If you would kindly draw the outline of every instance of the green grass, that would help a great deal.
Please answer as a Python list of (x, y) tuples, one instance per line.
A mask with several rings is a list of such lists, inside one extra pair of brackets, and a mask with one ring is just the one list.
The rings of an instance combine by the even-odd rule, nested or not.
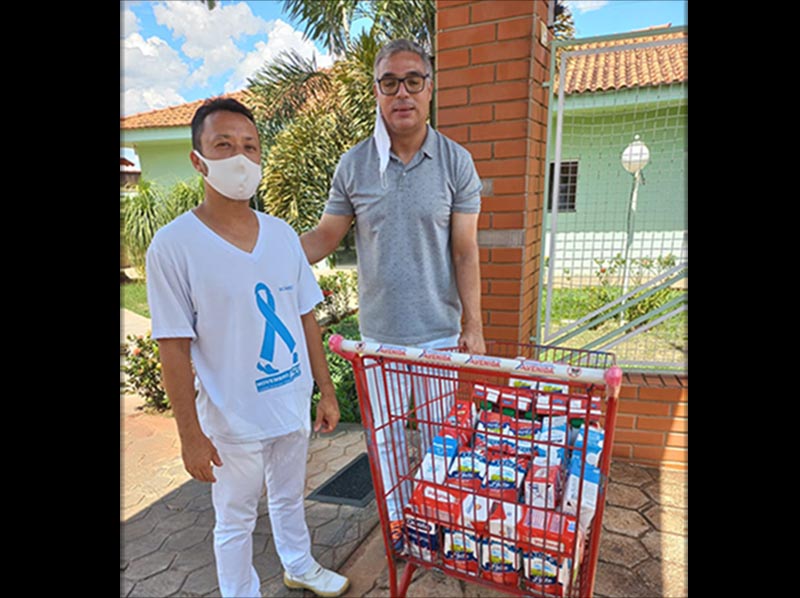
[[(613, 349), (618, 359), (632, 361), (646, 360), (667, 363), (684, 361), (688, 352), (688, 312), (683, 312)], [(553, 331), (579, 319), (591, 311), (597, 305), (588, 288), (554, 290), (551, 318)], [(613, 332), (620, 324), (617, 318), (605, 321), (593, 330), (587, 330), (578, 335), (558, 344), (570, 347), (581, 347), (606, 334)], [(684, 291), (673, 289), (666, 295), (665, 301), (681, 295)], [(541, 322), (544, 327), (544, 310), (545, 306), (543, 300)]]
[(135, 281), (120, 285), (120, 307), (123, 307), (139, 315), (150, 318), (150, 313), (146, 293), (146, 284), (142, 281)]

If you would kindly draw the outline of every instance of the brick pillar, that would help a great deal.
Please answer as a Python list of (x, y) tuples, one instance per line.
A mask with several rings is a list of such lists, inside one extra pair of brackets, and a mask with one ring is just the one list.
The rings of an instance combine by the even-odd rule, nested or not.
[(435, 54), (437, 127), (442, 133), (465, 146), (471, 153), (484, 186), (479, 224), (479, 242), (481, 250), (482, 300), (484, 328), (487, 341), (508, 341), (526, 343), (535, 332), (541, 247), (547, 125), (548, 94), (542, 85), (549, 79), (549, 48), (541, 41), (542, 25), (546, 25), (550, 0), (437, 0), (437, 30)]

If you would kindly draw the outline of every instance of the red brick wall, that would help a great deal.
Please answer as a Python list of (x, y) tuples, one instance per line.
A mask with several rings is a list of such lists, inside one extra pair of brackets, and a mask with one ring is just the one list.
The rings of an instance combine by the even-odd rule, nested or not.
[(503, 1), (437, 0), (436, 73), (437, 126), (442, 133), (462, 144), (471, 152), (484, 187), (479, 225), (479, 241), (481, 246), (482, 304), (485, 335), (488, 340), (528, 343), (534, 331), (539, 270), (547, 104), (547, 96), (541, 85), (548, 80), (549, 49), (539, 42), (540, 21), (546, 24), (549, 0), (521, 1)]
[[(436, 72), (435, 76), (437, 125), (441, 132), (465, 146), (471, 153), (484, 186), (479, 231), (484, 332), (487, 340), (529, 343), (536, 325), (547, 132), (548, 93), (542, 84), (549, 80), (549, 46), (541, 43), (541, 23), (546, 24), (550, 0), (437, 0)], [(684, 378), (656, 376), (627, 376), (621, 393), (613, 454), (616, 459), (676, 469), (688, 469), (688, 381)]]
[(621, 390), (613, 452), (614, 459), (675, 469), (688, 469), (688, 378), (672, 376), (644, 375), (632, 374), (626, 376)]

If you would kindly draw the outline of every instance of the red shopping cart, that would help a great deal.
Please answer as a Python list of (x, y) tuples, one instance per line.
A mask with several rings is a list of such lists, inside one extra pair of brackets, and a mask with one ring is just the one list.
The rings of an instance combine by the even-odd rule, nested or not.
[[(368, 454), (388, 563), (391, 596), (405, 596), (415, 569), (423, 567), (511, 594), (553, 597), (592, 596), (613, 440), (617, 403), (622, 376), (613, 354), (547, 346), (489, 343), (487, 355), (470, 355), (451, 350), (431, 350), (349, 340), (334, 335), (330, 340), (330, 349), (352, 362), (367, 441)], [(398, 584), (398, 561), (407, 562)]]

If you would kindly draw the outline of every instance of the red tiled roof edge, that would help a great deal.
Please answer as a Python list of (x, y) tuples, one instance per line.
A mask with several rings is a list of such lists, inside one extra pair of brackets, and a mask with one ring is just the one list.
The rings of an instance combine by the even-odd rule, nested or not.
[[(180, 127), (189, 126), (195, 112), (206, 99), (202, 99), (191, 102), (165, 108), (134, 114), (120, 118), (120, 129), (127, 130), (149, 128)], [(229, 97), (241, 101), (246, 94), (245, 90), (233, 92), (214, 97)]]

